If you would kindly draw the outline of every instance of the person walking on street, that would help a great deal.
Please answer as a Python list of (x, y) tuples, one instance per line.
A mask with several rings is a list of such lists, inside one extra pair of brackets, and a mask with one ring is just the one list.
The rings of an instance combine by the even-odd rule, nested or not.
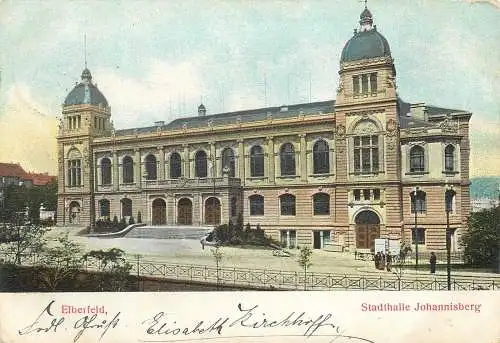
[(380, 269), (379, 265), (380, 263), (380, 254), (378, 251), (374, 256), (374, 260), (376, 269)]
[(436, 267), (436, 263), (437, 261), (436, 256), (434, 252), (431, 252), (430, 258), (429, 263), (430, 261), (430, 273), (433, 274), (435, 273)]
[(392, 268), (392, 257), (390, 253), (388, 251), (387, 256), (387, 263), (386, 267), (388, 272), (390, 272)]

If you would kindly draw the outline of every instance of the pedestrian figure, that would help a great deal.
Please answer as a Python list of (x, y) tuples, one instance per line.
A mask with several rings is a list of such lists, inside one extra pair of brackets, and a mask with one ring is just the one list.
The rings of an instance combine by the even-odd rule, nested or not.
[(386, 257), (385, 253), (381, 253), (380, 269), (383, 270), (385, 270), (386, 261)]
[(390, 253), (388, 253), (387, 256), (387, 265), (386, 267), (388, 272), (390, 272), (392, 267), (392, 257)]
[(374, 260), (376, 269), (380, 269), (379, 265), (380, 263), (380, 256), (378, 251), (374, 256)]
[(436, 256), (434, 252), (431, 252), (430, 258), (429, 263), (430, 261), (430, 273), (433, 274), (435, 273), (436, 267)]

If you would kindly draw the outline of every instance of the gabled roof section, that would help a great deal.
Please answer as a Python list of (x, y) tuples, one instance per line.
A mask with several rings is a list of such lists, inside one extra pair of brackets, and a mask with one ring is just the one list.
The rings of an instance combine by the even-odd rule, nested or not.
[[(165, 130), (176, 130), (184, 128), (189, 129), (206, 127), (213, 126), (221, 126), (242, 123), (247, 123), (261, 121), (271, 118), (274, 119), (283, 119), (296, 117), (300, 115), (308, 116), (321, 114), (334, 113), (335, 101), (333, 100), (327, 101), (301, 104), (291, 105), (285, 105), (277, 107), (272, 107), (223, 113), (203, 116), (198, 116), (179, 118), (162, 127)], [(147, 127), (135, 128), (129, 129), (117, 130), (115, 134), (117, 136), (131, 135), (137, 132), (137, 134), (154, 132), (157, 128), (156, 126), (151, 126)]]
[(25, 170), (18, 164), (10, 163), (0, 163), (0, 177), (17, 177), (23, 179), (25, 178), (26, 174)]
[(453, 109), (438, 107), (430, 105), (427, 105), (426, 108), (427, 113), (429, 117), (433, 117), (443, 115), (447, 115), (455, 113), (469, 113), (469, 111), (456, 109)]
[[(422, 127), (422, 128), (435, 126), (435, 121), (428, 121), (440, 116), (445, 116), (455, 114), (470, 113), (464, 110), (452, 109), (421, 104), (411, 104), (404, 101), (400, 98), (398, 98), (398, 116), (400, 127), (401, 129)], [(417, 113), (417, 108), (419, 109), (421, 113)]]

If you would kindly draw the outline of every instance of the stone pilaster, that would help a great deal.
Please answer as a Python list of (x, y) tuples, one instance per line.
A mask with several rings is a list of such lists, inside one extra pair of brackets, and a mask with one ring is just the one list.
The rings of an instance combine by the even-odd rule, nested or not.
[(112, 155), (112, 160), (113, 158), (112, 165), (112, 173), (113, 187), (113, 191), (117, 191), (119, 187), (119, 171), (118, 158), (117, 151), (115, 150), (113, 150)]
[(189, 149), (189, 145), (187, 144), (183, 144), (183, 159), (184, 165), (183, 176), (186, 178), (190, 178), (190, 166)]
[(164, 180), (165, 178), (165, 155), (164, 148), (165, 147), (161, 146), (156, 149), (158, 149), (159, 159), (159, 169), (158, 167), (159, 172), (157, 180)]
[(238, 139), (238, 162), (239, 176), (241, 180), (244, 180), (245, 178), (245, 166), (244, 147), (244, 142), (241, 138), (239, 141)]
[(210, 156), (209, 158), (212, 162), (212, 171), (210, 172), (211, 177), (217, 177), (218, 172), (217, 171), (216, 154), (216, 150), (215, 143), (216, 142), (212, 141), (210, 143)]
[(300, 169), (301, 181), (306, 182), (307, 182), (307, 151), (306, 138), (306, 134), (301, 134), (299, 135), (300, 139)]
[(136, 186), (137, 188), (141, 188), (141, 178), (142, 180), (141, 171), (141, 159), (140, 150), (136, 148), (137, 149), (134, 149), (135, 156), (134, 167), (134, 174)]
[(266, 138), (268, 143), (267, 145), (268, 149), (268, 176), (269, 182), (274, 183), (275, 179), (275, 162), (274, 145), (273, 136), (269, 136)]

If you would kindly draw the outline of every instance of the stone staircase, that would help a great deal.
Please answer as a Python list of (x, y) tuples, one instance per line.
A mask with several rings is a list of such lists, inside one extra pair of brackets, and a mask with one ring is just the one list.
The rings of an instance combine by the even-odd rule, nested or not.
[(124, 235), (125, 238), (139, 238), (162, 239), (192, 239), (199, 240), (210, 231), (214, 228), (211, 226), (145, 226), (134, 228)]

